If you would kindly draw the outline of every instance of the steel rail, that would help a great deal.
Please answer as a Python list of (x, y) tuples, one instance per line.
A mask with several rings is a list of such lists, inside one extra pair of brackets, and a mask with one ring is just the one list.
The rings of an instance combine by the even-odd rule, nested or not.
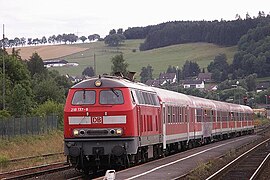
[(23, 179), (32, 177), (40, 175), (54, 172), (59, 171), (61, 171), (72, 168), (71, 167), (71, 166), (66, 164), (66, 162), (61, 162), (57, 163), (49, 164), (46, 165), (38, 166), (27, 168), (22, 169), (8, 172), (2, 173), (0, 175), (0, 179)]
[(263, 144), (270, 140), (270, 138), (267, 139), (260, 143), (255, 146), (249, 150), (242, 154), (226, 165), (222, 168), (220, 169), (216, 172), (207, 178), (206, 179), (206, 180), (210, 180), (215, 178), (217, 177), (226, 170), (231, 167), (234, 163), (238, 162), (238, 160), (254, 150)]
[(270, 155), (270, 152), (264, 159), (262, 162), (251, 177), (250, 180), (252, 180), (256, 178), (257, 176), (258, 178), (258, 176), (261, 171), (263, 167), (267, 161)]

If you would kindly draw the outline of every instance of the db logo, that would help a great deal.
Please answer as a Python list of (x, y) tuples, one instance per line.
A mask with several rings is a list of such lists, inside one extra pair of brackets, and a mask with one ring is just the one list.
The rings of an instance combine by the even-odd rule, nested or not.
[(102, 122), (102, 117), (100, 116), (96, 116), (98, 117), (92, 117), (92, 123), (95, 124), (101, 124)]

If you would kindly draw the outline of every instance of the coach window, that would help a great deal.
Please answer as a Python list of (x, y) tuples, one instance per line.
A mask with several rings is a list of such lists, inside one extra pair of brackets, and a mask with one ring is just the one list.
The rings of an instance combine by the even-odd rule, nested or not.
[(223, 116), (222, 118), (223, 115), (223, 112), (221, 110), (220, 113), (220, 121), (224, 121), (222, 120)]
[(209, 110), (204, 110), (204, 114), (205, 120), (204, 122), (209, 122), (210, 120), (210, 115), (209, 117), (210, 113), (209, 115)]
[(124, 103), (123, 94), (122, 96), (122, 91), (120, 90), (111, 89), (109, 90), (104, 90), (100, 91), (100, 104), (122, 104)]
[(145, 103), (143, 104), (149, 104), (149, 100), (147, 96), (146, 92), (142, 92), (142, 95)]
[(143, 99), (142, 92), (138, 90), (136, 90), (136, 95), (138, 99), (140, 105), (141, 104), (145, 104), (144, 97)]
[(184, 111), (185, 109), (185, 122), (189, 122), (188, 115), (188, 110), (185, 106)]
[(179, 121), (181, 124), (182, 120), (182, 107), (179, 107)]
[(240, 121), (243, 121), (243, 113), (240, 113)]
[(179, 123), (179, 108), (180, 107), (176, 106), (176, 122)]
[(228, 113), (226, 112), (222, 112), (223, 116), (222, 114), (222, 121), (228, 121)]
[(148, 93), (147, 94), (149, 101), (149, 105), (154, 105), (154, 102), (152, 98), (152, 94)]
[(159, 105), (159, 100), (156, 94), (152, 94), (152, 96), (154, 103), (155, 106), (159, 106), (160, 104)]
[(96, 98), (96, 93), (95, 91), (83, 90), (79, 90), (77, 91), (76, 91), (73, 97), (72, 102), (73, 105), (88, 105), (95, 104)]
[(201, 122), (202, 120), (202, 109), (196, 109), (196, 112), (197, 122)]
[(172, 110), (171, 106), (168, 106), (168, 123), (171, 123), (172, 114)]
[(177, 123), (178, 115), (177, 110), (177, 106), (174, 106), (174, 123)]
[(220, 111), (217, 110), (217, 122), (220, 122)]
[(216, 115), (214, 110), (211, 111), (212, 116), (210, 117), (212, 117), (211, 121), (214, 122), (216, 122)]
[(182, 122), (187, 122), (185, 114), (186, 114), (186, 110), (185, 107), (182, 107)]
[(230, 121), (234, 121), (234, 112), (231, 112), (231, 114)]

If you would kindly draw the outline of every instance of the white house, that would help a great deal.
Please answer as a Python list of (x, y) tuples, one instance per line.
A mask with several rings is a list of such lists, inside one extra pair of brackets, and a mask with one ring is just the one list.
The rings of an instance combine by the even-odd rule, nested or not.
[(184, 88), (193, 88), (202, 89), (206, 86), (205, 85), (204, 81), (200, 80), (196, 80), (188, 79), (190, 80), (185, 80), (183, 84)]

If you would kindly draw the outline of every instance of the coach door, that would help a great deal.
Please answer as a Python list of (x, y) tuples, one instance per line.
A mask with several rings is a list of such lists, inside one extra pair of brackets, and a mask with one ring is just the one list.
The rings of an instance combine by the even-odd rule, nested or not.
[(162, 104), (162, 110), (161, 114), (162, 118), (162, 126), (163, 142), (163, 150), (166, 150), (166, 130), (167, 114), (167, 108), (169, 107), (166, 107), (164, 101)]
[(202, 129), (203, 137), (210, 137), (212, 132), (212, 120), (213, 116), (212, 114), (212, 110), (208, 109), (204, 109), (203, 112), (204, 110), (204, 116), (203, 120)]
[[(133, 104), (134, 102), (136, 105), (136, 114), (137, 118), (134, 119), (137, 119), (137, 123), (138, 135), (139, 137), (142, 137), (143, 125), (143, 119), (141, 111), (141, 107), (139, 99), (141, 97), (138, 97), (139, 95), (138, 91), (137, 91), (133, 89), (131, 91), (131, 95), (133, 100)], [(141, 138), (140, 138), (139, 142), (141, 146)]]

